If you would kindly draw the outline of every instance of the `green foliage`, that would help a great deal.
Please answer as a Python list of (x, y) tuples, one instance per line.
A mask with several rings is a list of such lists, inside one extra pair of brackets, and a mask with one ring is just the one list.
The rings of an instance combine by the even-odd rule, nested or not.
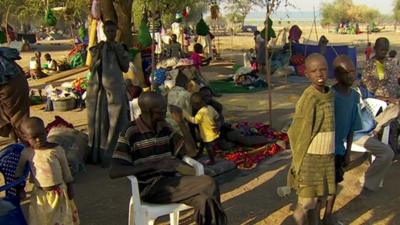
[(164, 25), (170, 25), (175, 19), (176, 13), (182, 13), (186, 6), (190, 7), (190, 13), (188, 19), (187, 17), (188, 22), (193, 22), (197, 23), (197, 21), (201, 18), (201, 14), (205, 12), (208, 9), (207, 4), (208, 1), (202, 0), (173, 0), (175, 1), (167, 0), (160, 0), (154, 1), (156, 5), (152, 5), (153, 0), (134, 0), (134, 7), (132, 7), (133, 20), (136, 27), (139, 27), (142, 19), (144, 10), (146, 9), (148, 10), (155, 9), (160, 11), (162, 15), (162, 21)]
[(396, 22), (400, 22), (400, 0), (394, 0), (393, 15), (394, 18)]
[[(90, 0), (48, 0), (48, 6), (46, 1), (40, 0), (0, 0), (0, 15), (5, 16), (8, 7), (10, 6), (10, 17), (19, 22), (25, 24), (41, 25), (42, 18), (45, 18), (45, 23), (49, 22), (54, 24), (54, 17), (62, 18), (66, 21), (74, 23), (78, 21), (83, 22), (87, 17), (90, 7), (89, 9)], [(53, 8), (54, 7), (63, 7), (63, 10), (51, 13), (55, 16), (48, 20), (47, 9), (48, 8)]]
[(246, 0), (228, 0), (228, 4), (226, 5), (225, 9), (230, 12), (229, 17), (234, 20), (230, 20), (235, 24), (239, 24), (243, 25), (246, 17), (253, 7), (257, 5), (260, 5), (262, 1)]
[(370, 22), (380, 17), (380, 14), (378, 10), (369, 7), (365, 5), (355, 5), (352, 0), (336, 0), (331, 3), (323, 3), (321, 7), (322, 14), (322, 18), (321, 23), (323, 25), (333, 24), (337, 24), (343, 22)]

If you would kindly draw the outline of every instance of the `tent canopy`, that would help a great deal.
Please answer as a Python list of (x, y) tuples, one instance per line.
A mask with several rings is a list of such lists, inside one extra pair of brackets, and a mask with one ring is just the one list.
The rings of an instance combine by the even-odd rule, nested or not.
[[(333, 78), (334, 76), (333, 60), (339, 55), (345, 55), (349, 56), (352, 60), (354, 64), (356, 69), (357, 69), (357, 51), (355, 47), (344, 45), (338, 46), (334, 46), (328, 45), (326, 54), (325, 56), (328, 63), (329, 69), (329, 78)], [(293, 44), (292, 47), (292, 51), (296, 54), (300, 54), (305, 56), (306, 57), (311, 54), (314, 53), (320, 53), (320, 47), (316, 45), (298, 44)]]

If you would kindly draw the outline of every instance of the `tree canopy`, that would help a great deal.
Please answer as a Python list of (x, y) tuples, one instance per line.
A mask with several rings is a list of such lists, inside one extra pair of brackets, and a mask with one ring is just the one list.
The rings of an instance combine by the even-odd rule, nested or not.
[(393, 14), (394, 18), (397, 23), (400, 22), (400, 0), (394, 0), (393, 3)]
[(335, 0), (331, 3), (322, 3), (321, 9), (322, 13), (322, 19), (321, 24), (325, 25), (330, 24), (336, 24), (350, 22), (359, 22), (361, 23), (366, 22), (370, 22), (378, 18), (380, 14), (378, 10), (370, 8), (365, 5), (355, 5), (352, 0)]

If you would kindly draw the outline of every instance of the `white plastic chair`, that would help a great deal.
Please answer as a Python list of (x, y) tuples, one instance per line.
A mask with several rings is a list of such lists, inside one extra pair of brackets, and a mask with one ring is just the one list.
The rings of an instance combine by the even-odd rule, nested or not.
[[(387, 104), (386, 102), (378, 99), (372, 98), (366, 98), (368, 99), (364, 99), (364, 103), (367, 108), (375, 118), (380, 110), (384, 111), (388, 105)], [(389, 138), (390, 126), (388, 125), (383, 128), (382, 139), (381, 137), (381, 142), (387, 145), (389, 144)], [(351, 151), (354, 152), (359, 152), (363, 153), (368, 151), (367, 149), (361, 146), (354, 143), (353, 142)], [(371, 155), (370, 162), (371, 163), (377, 158), (373, 155)], [(380, 187), (383, 187), (384, 180), (383, 182), (383, 179), (380, 183)], [(345, 145), (346, 147), (346, 142)]]
[[(192, 208), (184, 204), (155, 204), (143, 202), (141, 201), (138, 186), (138, 182), (135, 176), (128, 176), (128, 178), (131, 182), (132, 194), (129, 205), (129, 212), (128, 225), (154, 225), (155, 220), (159, 217), (165, 215), (169, 214), (170, 218), (170, 225), (179, 225), (179, 215), (180, 211), (186, 210)], [(193, 159), (189, 157), (185, 156), (182, 160), (194, 168), (196, 176), (204, 175), (204, 168), (202, 164)]]
[[(381, 109), (383, 111), (387, 108), (387, 103), (381, 100), (373, 98), (368, 98), (363, 100), (366, 108), (370, 111), (370, 113), (376, 117), (378, 113)], [(381, 138), (382, 143), (387, 144), (389, 143), (389, 136), (390, 126), (386, 126), (383, 130), (382, 139)], [(357, 152), (369, 152), (364, 147), (357, 145), (353, 143), (352, 146), (352, 151)], [(374, 161), (375, 157), (373, 155), (372, 157), (372, 161)]]

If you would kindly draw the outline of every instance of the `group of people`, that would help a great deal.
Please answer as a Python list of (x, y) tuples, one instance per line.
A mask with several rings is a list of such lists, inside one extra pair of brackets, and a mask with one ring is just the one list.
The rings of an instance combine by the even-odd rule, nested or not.
[[(124, 81), (123, 72), (129, 71), (129, 59), (127, 47), (115, 41), (117, 27), (114, 22), (106, 21), (103, 28), (107, 39), (90, 49), (93, 59), (87, 93), (90, 161), (110, 168), (110, 178), (118, 178), (133, 175), (137, 177), (142, 200), (153, 203), (184, 203), (194, 207), (195, 222), (200, 225), (227, 225), (227, 218), (221, 204), (219, 188), (214, 179), (206, 175), (200, 176), (178, 174), (179, 168), (183, 166), (181, 160), (183, 156), (198, 157), (205, 148), (209, 159), (205, 164), (212, 164), (216, 162), (215, 147), (228, 148), (234, 144), (253, 146), (266, 144), (270, 142), (265, 136), (245, 136), (224, 120), (223, 105), (214, 99), (215, 94), (202, 79), (200, 68), (207, 61), (201, 58), (202, 46), (197, 43), (191, 56), (192, 63), (179, 66), (166, 93), (146, 92), (139, 87)], [(368, 62), (361, 81), (371, 96), (387, 102), (389, 106), (376, 118), (378, 124), (372, 129), (364, 130), (360, 94), (352, 88), (356, 78), (356, 70), (350, 58), (342, 55), (337, 57), (333, 64), (337, 83), (331, 87), (326, 86), (328, 65), (322, 54), (311, 54), (305, 61), (305, 72), (311, 83), (298, 102), (289, 134), (293, 157), (288, 179), (290, 186), (298, 191), (298, 206), (294, 215), (297, 224), (319, 224), (321, 204), (326, 204), (326, 211), (322, 220), (325, 225), (337, 224), (332, 215), (337, 186), (343, 179), (344, 169), (349, 163), (352, 143), (363, 146), (376, 157), (366, 173), (363, 182), (363, 193), (376, 192), (383, 184), (384, 176), (394, 157), (395, 143), (391, 143), (391, 147), (380, 142), (378, 137), (383, 127), (390, 124), (392, 134), (396, 135), (399, 110), (398, 67), (388, 60), (389, 41), (385, 38), (378, 38), (374, 46), (375, 56)], [(29, 90), (22, 72), (13, 60), (7, 59), (16, 73), (0, 77), (0, 98), (11, 96), (0, 100), (0, 135), (20, 137), (28, 146), (23, 152), (15, 176), (21, 176), (26, 163), (31, 167), (34, 188), (31, 195), (29, 224), (79, 224), (79, 215), (74, 203), (73, 180), (64, 151), (61, 147), (47, 141), (44, 123), (39, 117), (29, 117), (29, 104), (25, 104), (27, 94), (13, 95), (12, 88), (21, 90), (22, 83)], [(169, 50), (169, 55), (182, 57), (174, 35)], [(129, 118), (129, 101), (135, 99), (137, 108), (133, 118)], [(195, 67), (197, 76), (187, 75), (187, 67)], [(21, 198), (25, 197), (25, 190), (21, 186), (16, 189)]]
[(34, 57), (32, 57), (29, 63), (29, 68), (28, 77), (32, 78), (33, 79), (37, 79), (45, 77), (49, 75), (51, 75), (58, 72), (59, 70), (58, 65), (56, 60), (52, 59), (51, 55), (48, 53), (44, 54), (45, 63), (46, 64), (42, 65), (42, 61), (41, 59), (42, 55), (40, 51), (36, 51)]
[(292, 151), (292, 162), (288, 177), (289, 186), (297, 190), (298, 202), (294, 217), (297, 224), (320, 224), (321, 220), (320, 215), (321, 206), (325, 205), (325, 212), (321, 222), (325, 225), (340, 224), (338, 220), (332, 216), (337, 190), (337, 184), (343, 181), (344, 170), (350, 164), (350, 154), (353, 143), (366, 148), (375, 157), (360, 183), (362, 187), (361, 195), (370, 196), (382, 187), (385, 174), (389, 168), (395, 155), (399, 150), (396, 144), (385, 145), (378, 138), (384, 126), (392, 125), (391, 134), (391, 141), (397, 143), (398, 135), (399, 103), (399, 68), (388, 59), (389, 41), (385, 38), (378, 38), (374, 46), (375, 56), (368, 62), (362, 76), (362, 83), (373, 97), (387, 102), (388, 106), (376, 119), (376, 126), (368, 128), (364, 125), (367, 118), (363, 116), (367, 108), (361, 108), (362, 99), (358, 91), (352, 88), (356, 79), (356, 70), (350, 58), (344, 55), (338, 56), (333, 63), (335, 76), (337, 83), (331, 87), (326, 86), (328, 70), (328, 64), (323, 54), (315, 53), (307, 57), (305, 63), (305, 73), (312, 84), (304, 92), (297, 104), (292, 124), (288, 132)]

